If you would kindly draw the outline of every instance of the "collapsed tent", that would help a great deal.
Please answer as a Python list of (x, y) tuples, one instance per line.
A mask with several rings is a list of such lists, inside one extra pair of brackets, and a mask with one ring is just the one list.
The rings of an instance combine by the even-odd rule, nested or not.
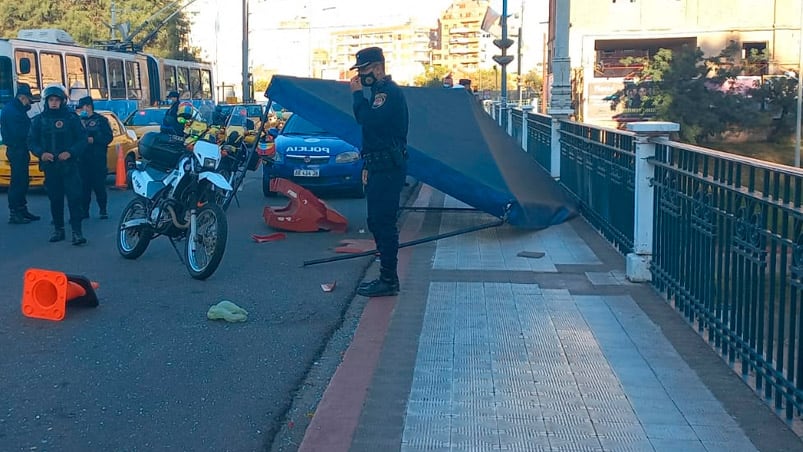
[[(575, 214), (574, 203), (552, 178), (533, 158), (522, 151), (519, 143), (503, 131), (485, 111), (475, 98), (464, 90), (436, 88), (403, 87), (410, 116), (408, 140), (408, 174), (417, 179), (475, 208), (500, 218), (517, 227), (539, 229), (563, 222)], [(350, 89), (348, 82), (281, 76), (273, 76), (265, 95), (285, 108), (359, 148), (361, 144), (361, 129), (353, 117)]]

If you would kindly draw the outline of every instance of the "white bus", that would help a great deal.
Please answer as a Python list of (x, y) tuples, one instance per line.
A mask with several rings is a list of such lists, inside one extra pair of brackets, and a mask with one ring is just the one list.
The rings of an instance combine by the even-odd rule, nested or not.
[(169, 91), (176, 90), (182, 99), (190, 100), (199, 110), (210, 110), (215, 104), (211, 64), (158, 58), (144, 53), (133, 53), (102, 50), (80, 46), (63, 29), (21, 30), (15, 39), (0, 39), (0, 106), (13, 98), (18, 83), (28, 83), (35, 99), (39, 100), (40, 93), (47, 85), (60, 84), (67, 88), (70, 103), (74, 103), (82, 97), (89, 95), (93, 98), (96, 108), (114, 111), (121, 118), (138, 109), (162, 103)]

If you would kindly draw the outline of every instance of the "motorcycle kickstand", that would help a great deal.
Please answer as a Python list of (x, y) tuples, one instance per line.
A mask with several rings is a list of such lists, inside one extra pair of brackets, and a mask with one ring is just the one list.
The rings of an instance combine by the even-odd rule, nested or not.
[(176, 244), (176, 241), (171, 236), (169, 239), (171, 244), (176, 252), (179, 259), (182, 264), (185, 264), (184, 259)]

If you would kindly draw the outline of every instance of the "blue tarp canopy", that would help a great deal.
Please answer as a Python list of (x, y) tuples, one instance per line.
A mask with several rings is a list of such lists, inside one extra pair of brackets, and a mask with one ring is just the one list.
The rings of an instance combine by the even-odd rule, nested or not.
[[(410, 117), (408, 140), (408, 175), (473, 207), (500, 218), (507, 216), (507, 221), (514, 226), (531, 229), (539, 229), (563, 222), (575, 214), (575, 204), (552, 178), (531, 156), (523, 152), (519, 143), (504, 132), (485, 111), (474, 96), (461, 89), (402, 87), (407, 100)], [(353, 117), (351, 89), (346, 82), (275, 75), (265, 93), (269, 99), (359, 148), (361, 144), (361, 129)]]

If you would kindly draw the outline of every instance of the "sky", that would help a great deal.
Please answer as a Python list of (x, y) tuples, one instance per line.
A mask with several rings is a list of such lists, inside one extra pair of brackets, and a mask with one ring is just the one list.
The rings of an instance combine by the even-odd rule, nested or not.
[[(435, 26), (438, 18), (451, 4), (453, 0), (376, 0), (372, 2), (363, 0), (249, 0), (250, 17), (249, 21), (250, 35), (249, 58), (251, 67), (261, 66), (278, 69), (282, 74), (307, 76), (309, 40), (315, 41), (325, 30), (349, 26), (366, 26), (400, 22), (405, 18), (412, 18), (427, 26)], [(191, 40), (193, 46), (201, 47), (201, 56), (206, 60), (217, 64), (216, 83), (239, 84), (241, 80), (242, 64), (242, 0), (196, 0), (187, 10), (194, 13)], [(546, 20), (547, 14), (546, 8), (547, 0), (508, 0), (508, 14), (520, 11), (521, 1), (525, 1), (525, 21), (537, 22)], [(276, 31), (280, 22), (302, 16), (310, 16), (313, 30)], [(501, 13), (502, 0), (492, 0), (491, 7)]]

